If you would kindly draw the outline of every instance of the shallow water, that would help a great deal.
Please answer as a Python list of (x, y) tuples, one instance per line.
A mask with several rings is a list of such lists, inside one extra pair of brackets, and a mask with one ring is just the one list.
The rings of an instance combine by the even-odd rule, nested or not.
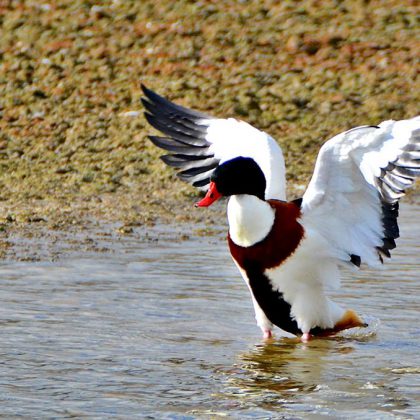
[[(321, 339), (305, 344), (279, 336), (271, 343), (264, 343), (254, 322), (252, 307), (247, 290), (229, 257), (222, 226), (214, 236), (201, 237), (192, 232), (186, 238), (179, 230), (163, 227), (150, 229), (146, 239), (142, 231), (118, 240), (106, 239), (106, 253), (98, 250), (71, 252), (54, 262), (24, 262), (8, 261), (0, 264), (1, 299), (0, 306), (0, 412), (3, 417), (50, 418), (78, 417), (85, 418), (251, 418), (420, 418), (420, 328), (418, 323), (420, 282), (419, 267), (420, 238), (419, 205), (407, 205), (402, 208), (400, 221), (402, 236), (385, 271), (356, 273), (356, 281), (347, 276), (336, 299), (366, 316), (371, 325), (368, 329), (350, 332), (332, 339)], [(42, 247), (39, 241), (32, 246)]]

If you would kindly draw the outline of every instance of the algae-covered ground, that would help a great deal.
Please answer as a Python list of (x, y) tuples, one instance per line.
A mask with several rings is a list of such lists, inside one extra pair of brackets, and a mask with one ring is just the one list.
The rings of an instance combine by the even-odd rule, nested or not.
[(218, 116), (236, 116), (271, 134), (282, 146), (288, 166), (288, 178), (296, 193), (308, 181), (319, 146), (332, 135), (356, 125), (375, 124), (383, 120), (409, 118), (419, 113), (419, 9), (414, 1), (381, 0), (347, 1), (310, 0), (298, 1), (135, 1), (125, 0), (103, 1), (0, 1), (0, 226), (3, 230), (38, 222), (52, 228), (83, 224), (93, 220), (106, 220), (120, 223), (122, 232), (130, 232), (130, 226), (164, 220), (209, 221), (223, 210), (194, 210), (192, 206), (198, 192), (180, 181), (157, 157), (162, 153), (151, 145), (146, 136), (153, 132), (142, 115), (140, 82), (184, 105)]

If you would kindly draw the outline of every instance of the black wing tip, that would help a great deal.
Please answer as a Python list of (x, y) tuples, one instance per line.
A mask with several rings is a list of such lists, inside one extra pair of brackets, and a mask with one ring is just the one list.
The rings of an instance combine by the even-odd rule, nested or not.
[(218, 161), (214, 160), (214, 161), (204, 165), (188, 167), (180, 173), (181, 175), (189, 178), (194, 177), (203, 173), (214, 170), (218, 165)]
[(148, 110), (144, 112), (144, 115), (147, 121), (151, 126), (160, 131), (159, 124), (157, 120), (156, 122), (156, 117), (151, 113)]
[(164, 142), (166, 138), (164, 137), (152, 135), (148, 135), (147, 138), (156, 146), (164, 150), (168, 150), (168, 147)]
[(142, 97), (140, 98), (141, 102), (146, 109), (153, 105), (156, 99), (157, 94), (155, 92), (148, 88), (142, 83), (141, 84), (141, 88), (145, 97)]
[(199, 188), (203, 188), (207, 186), (210, 182), (210, 177), (208, 177), (197, 181), (194, 181), (192, 184), (193, 186)]
[(144, 116), (148, 123), (167, 137), (148, 135), (149, 140), (156, 146), (173, 153), (160, 156), (161, 160), (167, 165), (182, 170), (176, 174), (180, 179), (189, 183), (195, 187), (202, 188), (210, 183), (209, 175), (217, 166), (219, 161), (208, 150), (210, 144), (206, 139), (208, 125), (202, 124), (199, 120), (212, 118), (204, 114), (178, 105), (159, 95), (150, 89), (146, 87), (144, 83), (139, 83), (145, 96), (140, 99), (144, 109)]
[(141, 99), (140, 97), (140, 100), (144, 108), (149, 111), (149, 107), (151, 107), (152, 103), (146, 98), (142, 97)]
[(168, 104), (172, 104), (172, 103), (162, 96), (158, 94), (152, 90), (148, 88), (142, 83), (141, 84), (141, 88), (146, 98), (141, 98), (141, 101), (144, 106), (146, 102), (149, 106), (159, 104), (157, 103), (163, 104), (161, 103)]
[(382, 221), (384, 232), (384, 240), (392, 240), (398, 238), (400, 235), (398, 223), (399, 209), (399, 201), (391, 203), (382, 202)]
[(387, 250), (391, 250), (396, 248), (396, 244), (395, 239), (397, 238), (384, 238), (383, 241), (383, 247), (381, 248), (386, 248)]
[(166, 154), (168, 155), (164, 155), (160, 156), (160, 159), (168, 166), (178, 168), (182, 168), (185, 164), (185, 162), (181, 160), (174, 158), (174, 155), (172, 154)]
[(140, 83), (141, 88), (144, 94), (148, 97), (149, 97), (149, 95), (154, 93), (151, 89), (147, 88), (145, 84), (144, 83)]
[(171, 101), (165, 97), (160, 95), (152, 90), (148, 88), (141, 82), (141, 88), (150, 106), (157, 107), (163, 114), (174, 113), (183, 118), (189, 119), (193, 124), (198, 120), (208, 119), (212, 119), (213, 117), (199, 111), (182, 106)]
[(399, 209), (399, 202), (397, 201), (389, 203), (389, 202), (382, 201), (382, 220), (383, 232), (382, 245), (377, 247), (378, 255), (379, 259), (383, 264), (384, 258), (391, 258), (390, 250), (396, 249), (396, 244), (395, 239), (397, 239), (400, 235), (398, 223)]
[(350, 262), (354, 265), (360, 268), (361, 264), (361, 257), (357, 255), (353, 254), (351, 254), (350, 257)]

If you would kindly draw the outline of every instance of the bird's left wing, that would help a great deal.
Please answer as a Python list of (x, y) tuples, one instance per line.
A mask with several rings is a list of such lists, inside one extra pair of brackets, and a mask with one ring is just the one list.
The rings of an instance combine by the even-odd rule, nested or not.
[(203, 190), (207, 190), (210, 182), (210, 177), (219, 164), (239, 156), (253, 158), (261, 168), (266, 178), (267, 185), (265, 195), (267, 199), (285, 199), (285, 168), (283, 155), (281, 149), (272, 137), (244, 122), (231, 118), (225, 119), (212, 117), (202, 113), (178, 105), (171, 102), (142, 85), (145, 98), (141, 99), (146, 110), (145, 115), (148, 122), (155, 128), (165, 134), (165, 137), (149, 136), (150, 140), (157, 146), (170, 152), (160, 158), (168, 165), (180, 169), (177, 175), (181, 179)]
[(390, 250), (395, 248), (395, 240), (399, 235), (397, 220), (398, 214), (398, 201), (408, 187), (412, 186), (416, 177), (420, 176), (420, 116), (412, 119), (400, 121), (386, 121), (377, 126), (367, 126), (359, 127), (338, 135), (324, 144), (319, 153), (314, 173), (302, 200), (302, 223), (320, 233), (330, 244), (338, 259), (358, 265), (363, 262), (373, 266), (383, 261), (383, 257), (390, 257)]

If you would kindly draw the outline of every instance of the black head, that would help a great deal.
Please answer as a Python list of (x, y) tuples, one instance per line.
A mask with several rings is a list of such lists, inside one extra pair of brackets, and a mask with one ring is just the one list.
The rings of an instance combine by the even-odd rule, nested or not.
[(238, 157), (225, 162), (217, 167), (211, 177), (209, 188), (206, 195), (203, 199), (196, 203), (196, 207), (205, 207), (209, 206), (223, 196), (227, 196), (243, 194), (253, 195), (263, 200), (265, 195), (266, 181), (265, 177), (261, 169), (253, 159), (244, 157)]
[(216, 168), (210, 180), (215, 183), (218, 192), (224, 196), (243, 194), (253, 195), (263, 200), (264, 200), (266, 185), (266, 179), (259, 165), (251, 158), (241, 157), (237, 157), (224, 163)]

